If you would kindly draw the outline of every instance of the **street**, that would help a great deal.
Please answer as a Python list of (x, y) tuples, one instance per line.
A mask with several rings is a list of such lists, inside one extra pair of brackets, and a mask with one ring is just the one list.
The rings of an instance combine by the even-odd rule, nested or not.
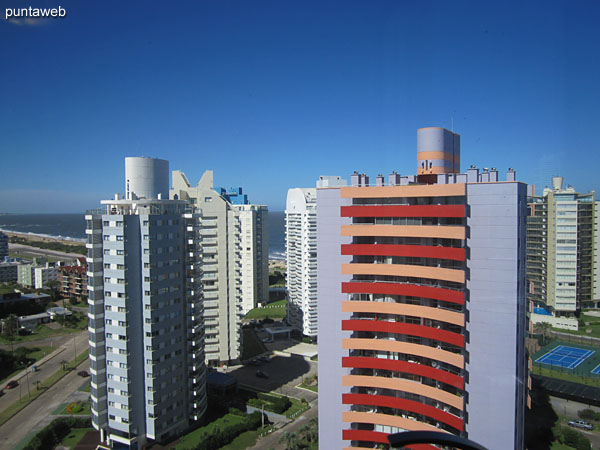
[[(76, 355), (88, 348), (88, 330), (80, 332), (53, 338), (43, 339), (47, 341), (54, 338), (57, 342), (62, 342), (58, 348), (52, 353), (43, 358), (36, 364), (39, 370), (36, 373), (26, 369), (9, 379), (16, 380), (20, 383), (16, 388), (11, 389), (7, 389), (2, 386), (0, 388), (4, 388), (4, 395), (0, 397), (0, 412), (17, 401), (28, 396), (30, 392), (35, 392), (37, 382), (42, 382), (61, 368), (61, 362), (73, 360)], [(50, 345), (48, 342), (43, 343), (40, 341), (30, 341), (27, 346)]]

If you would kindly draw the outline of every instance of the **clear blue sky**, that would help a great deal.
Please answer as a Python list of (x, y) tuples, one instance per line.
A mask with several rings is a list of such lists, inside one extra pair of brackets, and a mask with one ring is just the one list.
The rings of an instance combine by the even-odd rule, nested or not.
[[(550, 184), (550, 176), (560, 174), (579, 191), (600, 190), (598, 130), (600, 125), (599, 2), (330, 1), (103, 1), (39, 0), (34, 4), (16, 0), (2, 0), (0, 35), (0, 212), (78, 212), (98, 206), (99, 200), (123, 191), (124, 156), (152, 156), (170, 160), (171, 169), (182, 169), (195, 184), (205, 169), (214, 169), (216, 185), (243, 186), (253, 202), (267, 204), (273, 210), (282, 210), (289, 187), (311, 187), (319, 175), (348, 175), (352, 172), (413, 174), (416, 169), (416, 128), (427, 126), (451, 127), (462, 136), (462, 169), (474, 164), (480, 167), (515, 168), (519, 180), (540, 185)], [(13, 23), (4, 20), (5, 7), (37, 6), (52, 7), (61, 4), (67, 11), (67, 18)]]

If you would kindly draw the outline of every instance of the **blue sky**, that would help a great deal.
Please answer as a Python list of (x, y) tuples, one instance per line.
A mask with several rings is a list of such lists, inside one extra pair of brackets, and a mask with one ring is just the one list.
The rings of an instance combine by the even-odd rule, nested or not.
[[(519, 180), (542, 187), (558, 174), (580, 191), (600, 190), (598, 132), (600, 109), (598, 30), (600, 6), (597, 2), (325, 1), (176, 1), (40, 1), (1, 0), (0, 50), (0, 212), (80, 212), (123, 190), (124, 156), (152, 156), (170, 160), (171, 169), (182, 169), (194, 184), (206, 169), (214, 169), (216, 185), (243, 186), (252, 201), (282, 211), (288, 187), (312, 187), (318, 175), (341, 175), (347, 178), (355, 169), (373, 176), (394, 170), (407, 175), (416, 171), (416, 128), (427, 126), (453, 127), (461, 136), (461, 166), (515, 168)], [(5, 7), (53, 7), (61, 4), (67, 11), (67, 18), (14, 23), (4, 20)]]

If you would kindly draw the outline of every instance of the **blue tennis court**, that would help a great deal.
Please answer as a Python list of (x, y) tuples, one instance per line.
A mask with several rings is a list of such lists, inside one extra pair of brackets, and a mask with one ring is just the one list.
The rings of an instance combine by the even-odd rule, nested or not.
[[(564, 368), (573, 369), (583, 362), (586, 359), (596, 352), (595, 351), (560, 345), (536, 360), (536, 362), (554, 366), (559, 366)], [(593, 370), (599, 369), (597, 368)]]
[(600, 374), (600, 364), (596, 366), (591, 372), (594, 374)]

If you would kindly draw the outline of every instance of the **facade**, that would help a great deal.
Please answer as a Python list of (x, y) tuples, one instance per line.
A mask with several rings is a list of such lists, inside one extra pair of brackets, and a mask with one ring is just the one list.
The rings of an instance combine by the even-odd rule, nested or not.
[(206, 171), (196, 187), (192, 187), (182, 171), (172, 171), (172, 187), (169, 198), (186, 201), (194, 208), (202, 210), (202, 220), (200, 234), (203, 259), (201, 281), (203, 286), (205, 339), (205, 354), (207, 362), (213, 366), (239, 359), (241, 351), (241, 320), (243, 316), (241, 286), (242, 282), (241, 253), (242, 248), (240, 240), (241, 228), (238, 210), (213, 188), (213, 171)]
[(33, 264), (19, 264), (17, 269), (18, 275), (18, 279), (17, 281), (19, 285), (40, 289), (47, 285), (49, 281), (58, 281), (58, 267), (56, 264), (45, 262), (45, 259), (34, 259)]
[(542, 196), (532, 195), (528, 200), (527, 243), (527, 275), (529, 283), (528, 296), (534, 307), (533, 322), (548, 322), (558, 327), (577, 329), (576, 312), (584, 307), (597, 307), (600, 298), (597, 261), (600, 250), (598, 219), (598, 204), (595, 200), (595, 191), (585, 194), (578, 193), (570, 186), (563, 188), (563, 177), (553, 177), (552, 188), (544, 188)]
[(269, 298), (269, 276), (268, 255), (269, 251), (268, 240), (268, 207), (264, 205), (238, 204), (233, 207), (238, 211), (240, 224), (241, 268), (242, 314), (246, 314), (260, 303), (267, 302)]
[(5, 233), (0, 232), (0, 259), (1, 261), (4, 257), (8, 256), (8, 250), (9, 246), (8, 237)]
[(142, 448), (147, 442), (164, 441), (181, 434), (204, 416), (207, 407), (202, 294), (200, 279), (202, 255), (199, 243), (201, 224), (200, 212), (192, 212), (185, 201), (168, 200), (168, 162), (149, 158), (126, 158), (126, 197), (103, 201), (104, 208), (86, 213), (87, 252), (90, 331), (90, 357), (92, 425), (100, 432), (101, 440), (111, 445), (125, 445), (131, 448)]
[(496, 169), (459, 171), (460, 151), (459, 136), (442, 128), (418, 129), (418, 176), (402, 176), (392, 172), (387, 181), (380, 174), (371, 185), (368, 176), (354, 173), (350, 187), (317, 189), (317, 241), (319, 320), (319, 404), (328, 414), (319, 417), (319, 444), (321, 448), (387, 448), (387, 435), (406, 430), (440, 431), (467, 437), (491, 450), (524, 448), (524, 418), (528, 380), (525, 350), (527, 316), (525, 283), (526, 185), (515, 181), (515, 171), (509, 170), (506, 180), (500, 183)]
[(81, 298), (87, 298), (88, 294), (87, 283), (87, 265), (84, 258), (78, 258), (76, 265), (68, 266), (62, 266), (58, 268), (58, 280), (60, 284), (59, 288), (62, 296), (66, 298), (70, 297)]
[[(316, 338), (318, 333), (317, 312), (317, 225), (316, 188), (294, 188), (288, 190), (285, 213), (286, 237), (286, 285), (288, 297), (287, 320), (291, 327), (309, 337)], [(346, 185), (346, 181), (337, 176), (321, 176), (317, 182), (317, 187), (337, 187)]]
[(18, 268), (19, 264), (16, 262), (0, 261), (0, 282), (13, 283), (18, 281)]

